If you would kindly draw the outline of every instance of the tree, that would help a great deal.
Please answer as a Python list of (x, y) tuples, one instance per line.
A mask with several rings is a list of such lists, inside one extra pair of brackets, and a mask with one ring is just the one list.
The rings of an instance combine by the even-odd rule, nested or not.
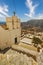
[(37, 47), (39, 43), (40, 45), (42, 42), (42, 40), (36, 37), (33, 37), (33, 41), (31, 41), (35, 44), (33, 45)]

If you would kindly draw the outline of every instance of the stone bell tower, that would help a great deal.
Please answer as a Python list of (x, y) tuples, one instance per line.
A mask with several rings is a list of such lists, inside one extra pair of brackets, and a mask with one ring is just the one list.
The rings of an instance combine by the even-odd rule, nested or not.
[(10, 30), (20, 28), (20, 20), (16, 15), (14, 11), (14, 15), (11, 17), (7, 17), (6, 20), (7, 28)]
[(12, 23), (13, 29), (16, 29), (20, 27), (20, 19), (16, 17), (18, 16), (15, 15), (15, 11), (14, 13), (14, 16), (12, 16)]

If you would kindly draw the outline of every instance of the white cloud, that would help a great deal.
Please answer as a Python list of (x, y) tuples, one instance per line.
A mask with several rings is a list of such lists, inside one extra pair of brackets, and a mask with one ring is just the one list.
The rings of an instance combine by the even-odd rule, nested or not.
[(43, 14), (40, 14), (35, 17), (32, 18), (34, 19), (43, 19)]
[(0, 20), (3, 19), (5, 19), (5, 17), (9, 16), (8, 13), (9, 9), (8, 11), (8, 5), (2, 5), (4, 6), (0, 6)]
[(7, 13), (8, 11), (8, 5), (4, 5), (4, 6), (5, 9), (4, 9)]
[(0, 17), (4, 17), (1, 13), (0, 16)]
[(38, 5), (38, 4), (33, 5), (33, 4), (32, 0), (26, 0), (26, 5), (28, 8), (30, 12), (30, 13), (27, 14), (26, 12), (25, 15), (31, 18), (35, 13), (35, 10)]
[(8, 16), (8, 6), (6, 5), (2, 6), (0, 6), (0, 15), (4, 16), (2, 15), (7, 16)]

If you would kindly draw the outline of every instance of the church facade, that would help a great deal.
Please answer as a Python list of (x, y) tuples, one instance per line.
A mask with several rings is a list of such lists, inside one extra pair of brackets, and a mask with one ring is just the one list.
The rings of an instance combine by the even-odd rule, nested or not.
[(4, 27), (0, 26), (0, 49), (2, 49), (2, 50), (8, 47), (10, 47), (15, 44), (18, 44), (20, 41), (21, 33), (21, 29), (20, 20), (21, 19), (17, 18), (17, 16), (14, 16), (10, 17), (6, 17), (6, 28), (2, 28)]

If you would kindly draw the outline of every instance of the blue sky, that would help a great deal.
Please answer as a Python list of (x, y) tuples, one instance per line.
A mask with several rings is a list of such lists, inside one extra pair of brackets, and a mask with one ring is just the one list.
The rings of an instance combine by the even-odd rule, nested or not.
[(24, 21), (22, 22), (32, 19), (43, 19), (43, 0), (0, 0), (0, 21), (5, 21), (6, 19), (6, 17), (8, 17), (12, 16), (14, 11), (16, 11), (16, 15), (22, 20), (20, 21)]

